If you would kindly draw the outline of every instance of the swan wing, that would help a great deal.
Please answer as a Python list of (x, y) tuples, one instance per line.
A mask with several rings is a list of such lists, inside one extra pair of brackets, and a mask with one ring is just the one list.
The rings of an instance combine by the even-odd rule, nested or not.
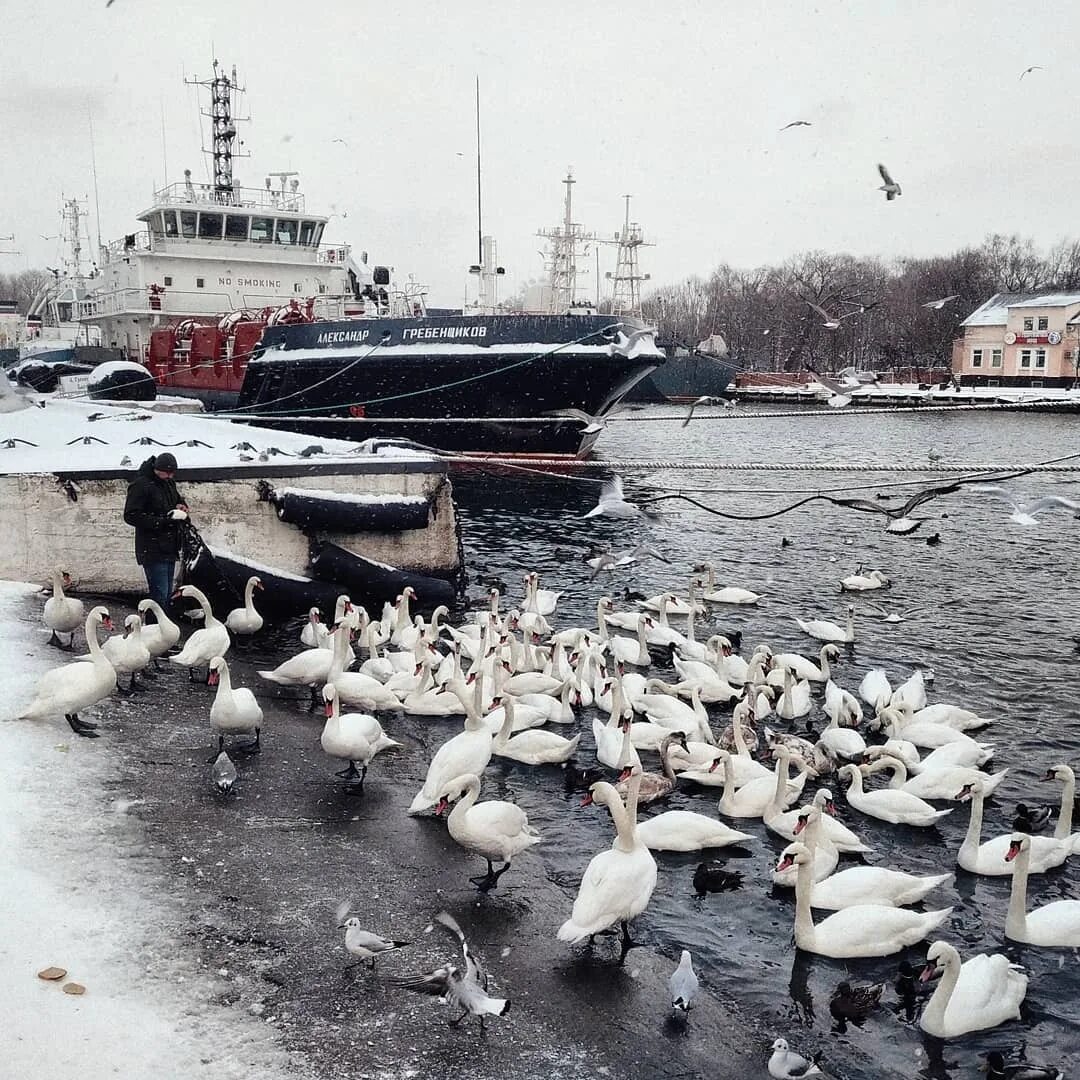
[(1027, 975), (1014, 969), (1008, 958), (1002, 954), (980, 954), (965, 961), (961, 968), (958, 980), (946, 1007), (946, 1025), (951, 1027), (959, 1020), (967, 1025), (975, 1022), (981, 1027), (994, 1025), (1017, 1015), (1019, 1003), (1026, 994)]

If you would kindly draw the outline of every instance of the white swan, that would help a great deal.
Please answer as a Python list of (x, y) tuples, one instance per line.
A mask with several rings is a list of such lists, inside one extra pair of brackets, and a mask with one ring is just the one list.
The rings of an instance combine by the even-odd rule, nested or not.
[(568, 676), (564, 682), (558, 698), (545, 694), (525, 694), (517, 697), (515, 704), (537, 710), (545, 716), (546, 722), (566, 725), (575, 723), (577, 718), (570, 700), (575, 691), (571, 680)]
[(911, 742), (920, 747), (933, 749), (953, 743), (989, 749), (985, 744), (980, 744), (965, 733), (940, 723), (919, 722), (913, 721), (913, 713), (907, 702), (902, 701), (896, 705), (891, 705), (879, 710), (876, 720), (882, 727), (888, 737), (900, 738)]
[(264, 624), (263, 616), (255, 609), (253, 601), (253, 593), (256, 588), (263, 589), (261, 579), (254, 575), (249, 577), (245, 585), (244, 598), (244, 606), (230, 610), (225, 619), (225, 624), (229, 631), (235, 634), (251, 635), (261, 630)]
[[(1005, 860), (1011, 841), (1011, 834), (1003, 834), (980, 843), (984, 806), (984, 789), (981, 780), (965, 785), (956, 796), (959, 801), (971, 800), (971, 812), (967, 832), (957, 854), (957, 864), (969, 872), (986, 876), (1002, 876), (1011, 872), (1011, 867)], [(1062, 864), (1072, 852), (1072, 841), (1046, 837), (1033, 837), (1030, 849), (1029, 873), (1040, 873)]]
[(699, 571), (703, 568), (707, 573), (707, 581), (704, 587), (706, 591), (702, 594), (702, 599), (710, 603), (741, 605), (748, 605), (755, 604), (761, 599), (760, 595), (743, 588), (730, 586), (717, 589), (716, 584), (714, 566), (710, 563), (704, 563), (695, 569)]
[(893, 691), (886, 672), (882, 669), (875, 668), (867, 672), (860, 681), (859, 692), (860, 697), (876, 711), (889, 705)]
[(946, 703), (936, 703), (917, 709), (912, 716), (912, 721), (940, 724), (964, 732), (981, 728), (991, 723), (990, 719), (981, 717), (972, 711)]
[(322, 621), (319, 607), (310, 607), (308, 614), (308, 618), (301, 632), (300, 643), (307, 648), (322, 647), (330, 648), (328, 640), (330, 631)]
[(1072, 831), (1072, 822), (1075, 799), (1076, 785), (1074, 772), (1068, 765), (1060, 764), (1050, 768), (1042, 779), (1046, 781), (1061, 781), (1063, 786), (1060, 809), (1055, 828), (1054, 837), (1060, 840), (1072, 839), (1074, 845), (1080, 844), (1080, 834), (1073, 836)]
[(681, 810), (670, 810), (638, 823), (637, 836), (651, 850), (691, 852), (711, 848), (721, 848), (729, 845), (755, 840), (754, 836), (732, 829), (728, 826), (703, 814)]
[(590, 787), (591, 801), (607, 806), (618, 833), (611, 849), (595, 855), (584, 872), (570, 918), (560, 926), (557, 936), (560, 941), (575, 943), (622, 922), (623, 956), (632, 943), (629, 936), (629, 922), (646, 909), (658, 879), (655, 858), (636, 833), (637, 789), (632, 784), (626, 806), (610, 784), (600, 782)]
[(924, 800), (905, 791), (891, 788), (864, 791), (860, 767), (849, 763), (838, 770), (838, 777), (850, 777), (851, 783), (847, 793), (848, 804), (860, 812), (894, 824), (904, 824), (922, 827), (932, 826), (941, 818), (950, 814), (952, 810), (937, 810)]
[(795, 843), (787, 847), (777, 865), (777, 871), (787, 870), (794, 862), (798, 867), (796, 890), (795, 942), (797, 947), (806, 951), (835, 958), (860, 957), (878, 957), (892, 954), (924, 938), (946, 920), (952, 912), (952, 907), (920, 914), (904, 908), (895, 908), (876, 905), (855, 905), (836, 912), (815, 925), (811, 912), (812, 870), (812, 856), (803, 844)]
[[(64, 588), (71, 585), (70, 575), (67, 571), (53, 570), (52, 575), (52, 594), (45, 603), (43, 611), (43, 621), (52, 632), (48, 643), (64, 648), (73, 648), (75, 630), (85, 622), (85, 607), (83, 601), (77, 598), (65, 596)], [(57, 633), (69, 633), (68, 645), (64, 646)]]
[[(142, 621), (139, 615), (131, 614), (125, 618), (125, 634), (109, 637), (102, 646), (102, 651), (118, 675), (130, 674), (130, 682), (127, 691), (119, 689), (120, 694), (128, 693), (136, 689), (136, 674), (144, 669), (150, 664), (151, 654), (142, 640)], [(88, 660), (88, 656), (79, 659)]]
[[(775, 797), (778, 776), (785, 777), (786, 786), (782, 801), (786, 807), (794, 804), (800, 796), (806, 781), (806, 773), (801, 771), (795, 781), (787, 780), (787, 763), (777, 762), (775, 776), (752, 780), (735, 790), (732, 755), (722, 750), (717, 752), (724, 769), (724, 784), (722, 796), (719, 802), (719, 813), (724, 816), (739, 818), (760, 818)], [(684, 779), (688, 773), (683, 773)]]
[(811, 693), (809, 681), (801, 680), (796, 682), (793, 677), (791, 669), (784, 667), (784, 689), (776, 704), (775, 711), (781, 718), (790, 720), (799, 718), (808, 714), (811, 709)]
[(254, 749), (259, 749), (263, 712), (250, 689), (232, 686), (229, 667), (223, 657), (217, 656), (210, 660), (208, 668), (208, 685), (218, 686), (209, 714), (211, 729), (218, 739), (217, 753), (222, 752), (225, 735), (254, 734)]
[[(626, 725), (623, 719), (621, 683), (616, 678), (612, 685), (612, 697), (616, 705), (605, 723), (598, 715), (593, 718), (593, 731), (596, 748), (596, 756), (600, 763), (610, 768), (620, 769), (623, 745), (623, 731)], [(630, 764), (641, 766), (636, 751), (632, 747)]]
[(97, 637), (98, 625), (111, 630), (112, 625), (107, 608), (98, 605), (90, 611), (84, 623), (86, 639), (90, 650), (90, 662), (77, 662), (47, 670), (39, 678), (34, 698), (20, 719), (40, 719), (59, 714), (64, 716), (72, 730), (83, 737), (97, 738), (96, 723), (79, 719), (78, 712), (103, 699), (116, 689), (116, 672), (101, 650)]
[(871, 591), (881, 589), (890, 585), (890, 580), (881, 570), (873, 569), (867, 574), (856, 573), (844, 578), (840, 583), (842, 591)]
[[(487, 874), (482, 878), (469, 879), (482, 891), (486, 892), (497, 885), (499, 879), (509, 868), (514, 857), (528, 848), (542, 842), (542, 837), (528, 822), (527, 814), (517, 804), (495, 800), (477, 802), (480, 792), (480, 778), (474, 773), (465, 773), (447, 782), (441, 791), (437, 812), (442, 814), (450, 801), (456, 801), (447, 821), (449, 835), (465, 850), (481, 855), (487, 862)], [(497, 872), (492, 865), (495, 860), (504, 863)]]
[(819, 655), (820, 664), (816, 664), (808, 658), (796, 653), (788, 653), (776, 654), (773, 658), (774, 663), (783, 668), (791, 669), (798, 678), (811, 682), (825, 682), (831, 679), (831, 664), (839, 659), (839, 649), (832, 643), (822, 644)]
[(340, 639), (348, 637), (349, 628), (341, 623), (329, 636), (332, 648), (328, 649), (318, 646), (307, 649), (286, 660), (272, 670), (260, 670), (256, 673), (265, 680), (287, 686), (307, 686), (311, 688), (312, 701), (316, 703), (316, 686), (326, 683), (334, 661), (336, 644)]
[(620, 636), (612, 636), (607, 639), (607, 644), (612, 656), (617, 662), (642, 667), (649, 667), (652, 663), (646, 640), (646, 632), (653, 624), (652, 619), (647, 615), (643, 613), (638, 616), (638, 639), (636, 644), (630, 639)]
[(969, 1032), (987, 1029), (1020, 1017), (1020, 1005), (1026, 994), (1028, 977), (1003, 954), (979, 954), (962, 963), (958, 951), (947, 942), (937, 941), (931, 945), (927, 955), (928, 964), (924, 979), (940, 971), (941, 977), (920, 1018), (920, 1027), (932, 1036), (945, 1039), (958, 1037)]
[(1074, 947), (1080, 946), (1080, 900), (1071, 899), (1055, 901), (1027, 911), (1027, 885), (1030, 863), (1032, 838), (1024, 834), (1016, 834), (1011, 837), (1005, 859), (1012, 864), (1012, 883), (1005, 925), (1006, 938), (1032, 945)]
[(493, 745), (493, 755), (529, 765), (556, 764), (565, 762), (574, 754), (581, 737), (580, 733), (569, 739), (545, 730), (532, 729), (523, 731), (516, 735), (511, 736), (515, 720), (515, 707), (511, 695), (505, 695), (500, 699), (505, 715)]
[(203, 666), (207, 666), (215, 656), (225, 656), (230, 648), (231, 640), (228, 629), (215, 617), (205, 594), (195, 586), (185, 585), (178, 591), (182, 597), (196, 599), (203, 613), (203, 625), (191, 634), (180, 653), (169, 657), (169, 662), (189, 668), (189, 678), (193, 678), (193, 668)]
[(525, 611), (545, 616), (553, 614), (563, 593), (539, 588), (539, 575), (535, 572), (525, 575), (525, 580), (528, 591), (527, 601), (524, 607)]
[[(325, 681), (335, 686), (342, 703), (370, 709), (402, 710), (402, 702), (393, 691), (371, 676), (345, 670), (349, 661), (347, 651), (352, 627), (356, 623), (351, 614), (336, 635), (337, 639)], [(412, 593), (411, 587), (407, 586), (402, 595)]]
[(834, 623), (822, 620), (815, 620), (805, 621), (796, 617), (795, 621), (803, 632), (823, 642), (844, 644), (855, 641), (854, 622), (854, 607), (849, 605), (847, 611), (847, 620), (846, 627), (841, 627)]
[(918, 749), (914, 744), (903, 739), (891, 738), (881, 746), (868, 747), (867, 754), (872, 758), (885, 752), (903, 761), (910, 775), (916, 775), (929, 770), (953, 767), (975, 768), (985, 764), (994, 757), (993, 747), (984, 747), (976, 743), (952, 743), (936, 748), (920, 759)]
[(910, 677), (894, 689), (890, 697), (889, 705), (896, 706), (906, 704), (913, 713), (921, 710), (927, 707), (927, 699), (923, 674), (918, 668)]
[[(810, 870), (812, 882), (817, 882), (826, 878), (836, 870), (839, 859), (838, 850), (827, 840), (823, 838), (821, 825), (823, 817), (815, 807), (808, 807), (801, 811), (793, 842), (803, 844), (811, 855)], [(774, 884), (784, 887), (794, 887), (797, 883), (798, 866), (792, 865), (784, 869), (774, 868), (770, 876)]]
[(844, 727), (856, 727), (863, 719), (862, 709), (857, 698), (830, 679), (825, 682), (824, 704), (823, 709), (829, 717), (836, 720), (837, 725)]
[[(348, 767), (335, 775), (347, 780), (358, 778), (357, 793), (362, 790), (368, 767), (375, 756), (384, 750), (401, 747), (401, 743), (389, 738), (376, 718), (368, 714), (360, 713), (341, 714), (339, 698), (336, 689), (331, 683), (323, 688), (326, 718), (320, 741), (323, 751), (330, 756), (348, 762)], [(361, 770), (356, 770), (359, 763)]]
[(141, 633), (141, 640), (150, 653), (156, 664), (156, 659), (166, 653), (180, 640), (180, 628), (166, 613), (156, 601), (148, 598), (140, 601), (137, 610), (145, 618), (145, 613), (150, 610), (156, 621), (150, 625), (144, 621)]
[(429, 765), (424, 784), (411, 803), (407, 813), (416, 814), (435, 806), (444, 787), (456, 777), (472, 773), (480, 776), (492, 757), (493, 735), (474, 706), (464, 683), (459, 681), (448, 683), (448, 689), (457, 696), (465, 710), (465, 729), (440, 746)]
[(838, 723), (838, 716), (834, 715), (830, 720), (829, 726), (823, 729), (819, 738), (819, 743), (835, 755), (849, 760), (860, 759), (867, 749), (865, 740), (858, 731), (850, 727), (841, 728)]
[[(976, 781), (982, 781), (985, 795), (995, 790), (1008, 773), (1006, 768), (990, 776), (972, 768), (955, 766), (926, 770), (909, 778), (906, 765), (899, 758), (883, 753), (874, 754), (872, 763), (860, 767), (864, 776), (883, 770), (889, 770), (891, 774), (888, 788), (905, 791), (922, 799), (953, 800), (964, 785)], [(881, 750), (876, 746), (871, 750)]]

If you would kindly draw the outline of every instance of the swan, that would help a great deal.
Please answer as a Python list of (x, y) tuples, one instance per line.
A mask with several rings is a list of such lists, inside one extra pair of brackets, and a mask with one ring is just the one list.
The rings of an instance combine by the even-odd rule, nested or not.
[[(822, 836), (822, 826), (823, 816), (813, 806), (801, 811), (796, 827), (796, 835), (793, 841), (804, 845), (811, 856), (810, 867), (812, 882), (817, 882), (826, 878), (836, 870), (839, 859), (839, 853), (835, 846)], [(771, 873), (772, 883), (784, 887), (794, 887), (797, 882), (798, 867), (793, 865), (784, 869), (776, 868)]]
[[(384, 750), (402, 747), (401, 743), (389, 738), (376, 718), (365, 713), (353, 713), (341, 714), (339, 696), (333, 684), (327, 684), (323, 690), (326, 719), (320, 739), (321, 748), (328, 755), (348, 762), (348, 767), (335, 775), (350, 781), (359, 777), (359, 784), (355, 785), (357, 794), (361, 793), (369, 764), (375, 756)], [(361, 771), (357, 771), (357, 764), (361, 765)]]
[[(125, 618), (125, 634), (109, 637), (102, 646), (102, 651), (112, 665), (118, 676), (126, 673), (130, 674), (130, 681), (127, 690), (118, 687), (118, 693), (127, 694), (136, 689), (136, 674), (146, 668), (150, 662), (152, 656), (142, 640), (142, 621), (139, 615), (131, 614)], [(81, 657), (83, 661), (90, 657)]]
[[(1012, 871), (1005, 859), (1011, 842), (1011, 834), (1003, 834), (980, 843), (984, 804), (984, 789), (981, 780), (964, 785), (956, 797), (960, 801), (971, 800), (971, 811), (968, 828), (963, 842), (957, 853), (957, 862), (960, 867), (972, 873), (987, 876), (1002, 876)], [(1040, 873), (1062, 864), (1071, 853), (1072, 841), (1046, 837), (1032, 837), (1029, 855), (1029, 873)]]
[(416, 639), (412, 636), (418, 632), (413, 624), (410, 612), (410, 600), (416, 596), (415, 590), (410, 586), (405, 586), (397, 600), (395, 608), (394, 624), (390, 636), (390, 643), (399, 647), (411, 648)]
[[(827, 747), (818, 742), (793, 734), (775, 732), (766, 725), (763, 730), (767, 746), (770, 751), (779, 746), (785, 746), (791, 754), (793, 762), (802, 764), (813, 779), (835, 772), (837, 765), (836, 757)], [(808, 734), (817, 737), (808, 723), (806, 729)]]
[(859, 573), (850, 575), (840, 581), (841, 591), (871, 591), (885, 588), (891, 584), (890, 580), (881, 570), (874, 569), (865, 575)]
[[(313, 647), (299, 653), (280, 664), (274, 670), (260, 670), (256, 673), (265, 680), (286, 686), (307, 686), (311, 688), (312, 703), (317, 703), (316, 686), (327, 682), (334, 660), (335, 652), (322, 647)], [(328, 635), (333, 646), (342, 638), (347, 639), (350, 631), (344, 622)]]
[[(950, 882), (954, 875), (950, 873), (928, 876), (918, 876), (882, 867), (865, 865), (851, 867), (815, 881), (811, 890), (810, 907), (837, 911), (855, 905), (903, 906), (918, 903), (931, 891)], [(818, 815), (821, 821), (827, 823), (830, 819), (814, 807), (800, 812), (805, 815)]]
[(831, 664), (838, 660), (840, 653), (835, 644), (827, 643), (820, 648), (819, 665), (797, 653), (786, 653), (778, 654), (773, 657), (774, 662), (781, 667), (792, 670), (797, 678), (811, 682), (826, 682), (831, 679)]
[(778, 871), (786, 870), (794, 863), (798, 868), (796, 883), (796, 911), (794, 935), (796, 946), (808, 952), (835, 958), (887, 956), (924, 938), (946, 920), (952, 912), (952, 907), (920, 914), (907, 909), (864, 904), (852, 906), (836, 912), (815, 925), (811, 912), (812, 870), (812, 856), (804, 844), (796, 843), (786, 847), (777, 866)]
[(907, 705), (913, 713), (926, 708), (927, 701), (924, 678), (922, 671), (917, 669), (907, 680), (894, 689), (890, 697), (889, 704), (893, 706), (898, 706), (903, 703)]
[[(642, 771), (638, 780), (638, 805), (648, 803), (665, 797), (675, 790), (677, 783), (677, 777), (671, 767), (669, 756), (670, 750), (675, 746), (686, 747), (685, 736), (680, 732), (670, 732), (660, 744), (659, 749), (662, 775)], [(625, 797), (634, 778), (635, 768), (629, 754), (629, 732), (625, 731), (623, 738), (623, 745), (619, 760), (623, 767), (615, 789), (621, 797)]]
[[(542, 842), (542, 837), (528, 822), (526, 812), (511, 802), (493, 800), (477, 803), (481, 784), (476, 773), (464, 773), (448, 781), (441, 789), (437, 812), (442, 815), (451, 801), (456, 802), (447, 819), (448, 832), (458, 845), (468, 851), (481, 855), (487, 862), (487, 873), (484, 877), (469, 879), (484, 893), (496, 887), (500, 877), (508, 870), (514, 857), (528, 848)], [(495, 860), (504, 863), (497, 872), (492, 865)]]
[(891, 770), (889, 788), (904, 791), (923, 799), (953, 800), (963, 785), (976, 781), (981, 781), (986, 795), (992, 794), (1008, 773), (1008, 769), (1004, 769), (990, 776), (972, 768), (954, 766), (927, 770), (909, 778), (906, 765), (899, 759), (889, 754), (875, 754), (872, 764), (860, 766), (864, 777), (881, 770)]
[(440, 746), (429, 765), (424, 784), (412, 801), (408, 810), (409, 815), (420, 813), (435, 806), (444, 787), (456, 777), (472, 773), (480, 776), (492, 757), (493, 735), (474, 706), (464, 682), (452, 681), (447, 687), (458, 698), (465, 710), (465, 729)]
[(576, 715), (571, 704), (571, 697), (574, 693), (572, 681), (566, 677), (558, 698), (545, 694), (527, 694), (518, 696), (515, 704), (537, 710), (545, 716), (546, 722), (566, 725), (576, 723)]
[(308, 614), (308, 618), (301, 632), (300, 643), (307, 648), (320, 647), (329, 647), (329, 630), (321, 620), (321, 614), (318, 607), (310, 607)]
[(976, 743), (951, 743), (934, 749), (921, 759), (914, 744), (902, 739), (890, 738), (884, 745), (867, 748), (867, 755), (872, 758), (882, 753), (887, 753), (903, 761), (910, 775), (916, 775), (929, 770), (956, 766), (974, 768), (985, 764), (994, 757), (993, 748)]
[(705, 590), (701, 598), (709, 603), (744, 605), (756, 604), (761, 596), (743, 588), (730, 586), (717, 589), (713, 563), (702, 563), (695, 567), (695, 572), (707, 572), (707, 580), (704, 586)]
[[(75, 630), (85, 622), (85, 605), (81, 599), (65, 596), (64, 589), (72, 584), (70, 575), (67, 571), (55, 570), (52, 573), (52, 594), (45, 603), (43, 611), (43, 622), (52, 631), (48, 643), (63, 648), (73, 649)], [(68, 645), (64, 646), (58, 637), (58, 633), (69, 633)]]
[(700, 615), (706, 613), (702, 605), (696, 603), (696, 579), (691, 579), (689, 587), (688, 600), (683, 599), (672, 593), (663, 593), (638, 602), (640, 607), (659, 613), (664, 609), (668, 615), (686, 616), (693, 610)]
[(916, 722), (912, 719), (913, 713), (908, 703), (903, 701), (895, 705), (887, 706), (879, 711), (876, 719), (879, 726), (882, 726), (887, 736), (902, 738), (924, 748), (933, 749), (952, 743), (960, 743), (965, 745), (986, 748), (985, 744), (980, 744), (963, 732), (939, 723)]
[(836, 756), (852, 760), (861, 758), (866, 752), (867, 748), (864, 738), (853, 728), (847, 727), (841, 728), (838, 723), (838, 718), (835, 714), (831, 719), (829, 725), (823, 729), (819, 738), (819, 743)]
[[(349, 639), (356, 622), (354, 613), (350, 613), (342, 627), (343, 633), (339, 630), (325, 681), (334, 685), (342, 702), (346, 704), (372, 709), (400, 710), (403, 706), (396, 694), (377, 679), (360, 673), (346, 671)], [(403, 595), (412, 593), (411, 586), (406, 586)], [(407, 608), (407, 597), (404, 602)]]
[(232, 686), (228, 664), (222, 656), (211, 658), (208, 667), (208, 685), (218, 687), (209, 714), (210, 726), (218, 741), (217, 754), (223, 752), (225, 735), (254, 734), (253, 752), (260, 750), (260, 735), (263, 722), (263, 712), (250, 689)]
[(533, 693), (540, 693), (554, 696), (561, 693), (564, 680), (536, 671), (526, 671), (514, 675), (504, 683), (504, 691), (515, 696)]
[(946, 703), (936, 703), (915, 710), (912, 716), (914, 722), (936, 723), (964, 732), (981, 728), (991, 723), (990, 719), (981, 717), (969, 710)]
[(886, 672), (881, 669), (871, 669), (863, 677), (860, 683), (859, 690), (860, 697), (876, 711), (889, 705), (893, 691)]
[[(601, 764), (614, 769), (622, 769), (621, 763), (624, 729), (627, 723), (622, 719), (621, 687), (617, 678), (612, 685), (613, 700), (617, 699), (618, 707), (613, 709), (605, 723), (598, 715), (593, 718), (593, 730), (597, 758)], [(640, 760), (635, 749), (631, 747), (629, 762), (640, 767)]]
[(190, 680), (194, 678), (193, 669), (207, 664), (216, 656), (225, 656), (232, 644), (228, 629), (215, 617), (205, 594), (195, 586), (185, 585), (174, 595), (197, 600), (203, 614), (203, 625), (191, 634), (185, 643), (181, 652), (168, 658), (171, 663), (188, 667)]
[(39, 678), (34, 699), (19, 719), (40, 719), (62, 713), (73, 731), (81, 737), (97, 738), (96, 723), (79, 719), (78, 712), (103, 699), (117, 688), (116, 672), (102, 651), (97, 639), (97, 629), (99, 625), (111, 630), (112, 624), (107, 608), (97, 605), (88, 614), (84, 624), (86, 638), (90, 652), (90, 661), (82, 663), (74, 663), (46, 670)]
[(639, 823), (637, 829), (638, 838), (651, 850), (690, 852), (711, 848), (718, 848), (754, 840), (754, 836), (732, 829), (728, 826), (703, 814), (681, 810), (669, 810)]
[(1074, 772), (1068, 765), (1060, 764), (1050, 768), (1042, 779), (1046, 781), (1061, 781), (1063, 786), (1060, 810), (1055, 828), (1054, 837), (1059, 840), (1065, 840), (1071, 837), (1074, 844), (1080, 843), (1080, 834), (1072, 837), (1072, 820), (1074, 807), (1076, 786)]
[(790, 668), (784, 668), (784, 690), (777, 702), (775, 711), (781, 718), (789, 720), (796, 719), (808, 714), (811, 709), (811, 695), (809, 682), (802, 680), (795, 682)]
[(244, 606), (233, 609), (226, 615), (225, 626), (234, 634), (248, 635), (257, 633), (264, 625), (263, 616), (254, 608), (253, 595), (255, 589), (263, 589), (261, 579), (254, 575), (249, 577), (245, 585), (244, 598)]
[(845, 727), (856, 727), (862, 720), (863, 716), (862, 709), (856, 697), (830, 679), (825, 682), (824, 704), (823, 709), (830, 718), (835, 718), (838, 726)]
[(838, 776), (850, 776), (851, 784), (847, 793), (848, 804), (864, 814), (892, 823), (923, 827), (934, 825), (939, 819), (952, 813), (952, 810), (937, 810), (924, 800), (905, 791), (890, 788), (867, 791), (863, 790), (862, 775), (859, 766), (848, 764), (838, 770)]
[(566, 762), (575, 752), (581, 737), (580, 733), (569, 739), (545, 730), (526, 730), (511, 737), (515, 721), (515, 709), (511, 695), (503, 695), (500, 700), (504, 711), (504, 718), (493, 744), (493, 755), (529, 765), (556, 764)]
[(148, 598), (140, 601), (137, 607), (139, 614), (145, 618), (145, 612), (151, 611), (156, 621), (150, 625), (144, 621), (141, 633), (141, 639), (154, 661), (157, 670), (156, 659), (169, 651), (180, 639), (180, 628), (165, 612), (156, 601)]
[[(724, 769), (724, 782), (723, 793), (719, 803), (719, 813), (724, 816), (738, 818), (761, 817), (775, 796), (777, 781), (772, 777), (755, 779), (735, 790), (732, 756), (725, 751), (717, 751)], [(802, 771), (794, 781), (786, 780), (787, 785), (782, 801), (786, 807), (791, 805), (799, 798), (806, 781), (806, 773)], [(777, 761), (775, 776), (787, 776), (786, 763)]]
[(927, 981), (940, 973), (940, 981), (926, 1005), (920, 1018), (920, 1027), (932, 1036), (945, 1039), (958, 1037), (969, 1032), (987, 1029), (1020, 1017), (1020, 1006), (1026, 994), (1028, 977), (1003, 954), (979, 954), (962, 963), (958, 951), (945, 941), (936, 941), (928, 951), (923, 980)]
[(822, 620), (815, 620), (805, 621), (796, 617), (795, 621), (802, 631), (810, 636), (827, 643), (850, 643), (855, 640), (854, 625), (854, 607), (849, 605), (847, 611), (847, 619), (846, 628), (842, 628), (834, 623)]
[(649, 667), (652, 663), (646, 640), (646, 630), (652, 627), (653, 623), (652, 619), (645, 613), (638, 616), (638, 638), (637, 645), (630, 639), (620, 636), (614, 636), (607, 639), (607, 644), (612, 656), (617, 662), (642, 667)]
[(1034, 945), (1074, 947), (1080, 946), (1080, 900), (1058, 900), (1027, 911), (1027, 883), (1029, 872), (1032, 838), (1020, 833), (1012, 835), (1005, 859), (1012, 864), (1012, 883), (1005, 925), (1005, 936), (1012, 940)]
[(546, 616), (554, 613), (562, 593), (546, 589), (539, 588), (539, 576), (535, 571), (525, 575), (525, 581), (528, 592), (527, 599), (524, 610)]
[(424, 665), (424, 671), (420, 681), (401, 701), (401, 710), (411, 715), (434, 716), (443, 716), (464, 715), (463, 705), (454, 694), (446, 691), (436, 684), (429, 665)]
[(607, 806), (618, 833), (611, 848), (594, 856), (584, 872), (570, 918), (562, 924), (557, 934), (558, 940), (571, 943), (579, 942), (622, 922), (622, 958), (633, 944), (629, 935), (629, 922), (646, 908), (657, 884), (657, 866), (654, 858), (636, 832), (637, 786), (631, 783), (626, 805), (610, 784), (599, 782), (591, 786), (588, 801)]

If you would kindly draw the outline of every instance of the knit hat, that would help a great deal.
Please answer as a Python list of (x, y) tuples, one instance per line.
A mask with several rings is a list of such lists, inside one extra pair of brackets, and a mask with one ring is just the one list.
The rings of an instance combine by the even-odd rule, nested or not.
[(177, 462), (175, 456), (170, 452), (165, 452), (156, 456), (154, 463), (154, 468), (156, 471), (173, 472), (177, 471)]

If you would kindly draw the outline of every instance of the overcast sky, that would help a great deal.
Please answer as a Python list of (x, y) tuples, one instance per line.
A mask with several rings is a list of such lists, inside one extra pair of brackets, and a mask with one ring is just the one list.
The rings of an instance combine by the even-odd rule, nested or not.
[[(205, 179), (195, 95), (183, 75), (208, 76), (212, 55), (239, 69), (252, 121), (241, 129), (252, 158), (235, 163), (240, 182), (258, 187), (269, 170), (299, 170), (310, 210), (337, 211), (326, 234), (429, 284), (435, 304), (459, 303), (476, 246), (474, 77), (480, 76), (484, 151), (484, 228), (497, 238), (509, 293), (543, 272), (535, 230), (561, 220), (565, 168), (575, 171), (575, 219), (604, 236), (622, 223), (622, 193), (633, 193), (633, 214), (656, 245), (642, 254), (655, 285), (707, 273), (721, 261), (748, 268), (812, 248), (886, 255), (944, 253), (998, 231), (1030, 235), (1042, 246), (1074, 234), (1080, 80), (1075, 58), (1080, 16), (1077, 4), (998, 2), (689, 2), (653, 0), (374, 4), (368, 0), (176, 2), (153, 0), (8, 0), (0, 43), (0, 111), (4, 134), (0, 165), (0, 235), (14, 234), (22, 256), (0, 256), (0, 271), (54, 263), (61, 194), (88, 197), (94, 231), (88, 114), (93, 113), (103, 239), (130, 232), (156, 185), (181, 179), (184, 166)], [(905, 193), (890, 204), (878, 190), (876, 161), (886, 162)], [(780, 133), (779, 127), (798, 118), (813, 124)], [(605, 249), (601, 272), (613, 268), (614, 249)]]

